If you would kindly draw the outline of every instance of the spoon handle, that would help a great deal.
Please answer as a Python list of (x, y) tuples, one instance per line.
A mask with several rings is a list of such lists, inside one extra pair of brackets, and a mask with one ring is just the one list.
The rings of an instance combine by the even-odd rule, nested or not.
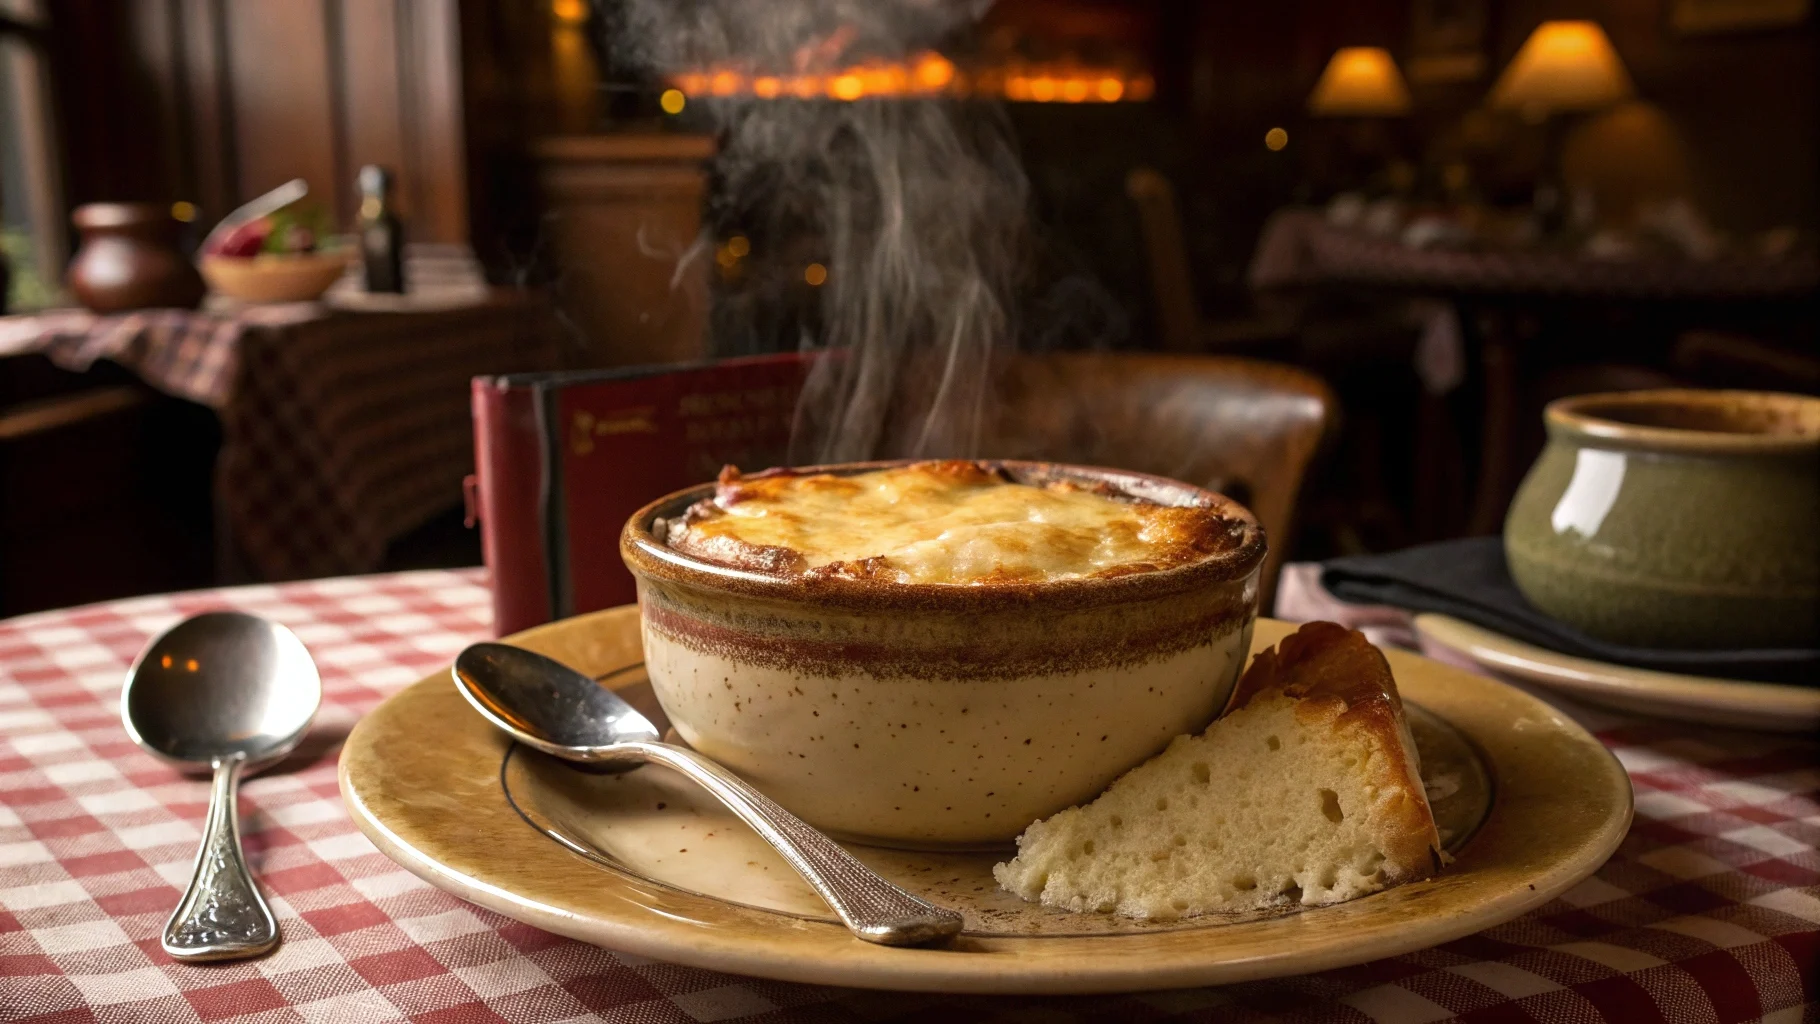
[(821, 896), (859, 939), (891, 946), (921, 945), (950, 937), (960, 932), (964, 920), (959, 913), (926, 901), (878, 875), (821, 832), (806, 823), (721, 766), (688, 749), (662, 743), (638, 742), (615, 745), (615, 750), (634, 748), (647, 760), (675, 769), (702, 785), (764, 838)]
[(161, 946), (172, 957), (185, 960), (221, 960), (256, 956), (274, 947), (279, 937), (275, 920), (252, 879), (242, 853), (237, 810), (237, 787), (246, 761), (242, 755), (215, 762), (209, 805), (203, 831), (203, 837), (190, 884), (165, 928)]

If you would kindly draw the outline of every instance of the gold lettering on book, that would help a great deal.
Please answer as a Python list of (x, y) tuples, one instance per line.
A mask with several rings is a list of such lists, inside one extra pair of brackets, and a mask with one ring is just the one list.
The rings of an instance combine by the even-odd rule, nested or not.
[(657, 433), (658, 429), (655, 422), (656, 406), (643, 406), (613, 412), (602, 417), (595, 425), (594, 432), (596, 437), (621, 434), (638, 433)]
[(677, 412), (684, 421), (685, 442), (693, 446), (714, 445), (727, 446), (786, 437), (791, 429), (796, 389), (780, 386), (716, 392), (701, 392), (680, 396)]
[(591, 453), (594, 449), (592, 434), (594, 419), (592, 414), (584, 410), (579, 410), (574, 414), (571, 432), (571, 448), (575, 455), (584, 456)]
[(795, 399), (795, 390), (787, 387), (767, 387), (720, 392), (701, 392), (684, 395), (679, 399), (678, 412), (684, 419), (743, 414), (762, 413), (793, 406)]
[(789, 416), (763, 415), (719, 417), (684, 421), (685, 441), (694, 445), (742, 442), (787, 435), (791, 425)]
[(658, 433), (655, 421), (656, 406), (642, 406), (614, 411), (597, 416), (584, 410), (578, 410), (574, 415), (570, 434), (572, 451), (579, 457), (589, 454), (595, 449), (594, 438), (637, 433)]

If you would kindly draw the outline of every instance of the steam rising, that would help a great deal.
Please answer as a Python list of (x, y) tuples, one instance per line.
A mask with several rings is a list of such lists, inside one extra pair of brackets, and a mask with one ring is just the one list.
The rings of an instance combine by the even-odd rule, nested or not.
[[(848, 102), (720, 98), (711, 103), (721, 129), (720, 190), (764, 222), (744, 221), (761, 238), (819, 238), (814, 257), (828, 264), (818, 335), (789, 341), (839, 351), (843, 357), (820, 360), (803, 394), (790, 456), (795, 464), (892, 456), (975, 455), (989, 424), (992, 365), (1016, 344), (1015, 297), (1028, 256), (1028, 186), (999, 110), (983, 104), (905, 98)], [(662, 75), (720, 65), (773, 74), (821, 72), (873, 59), (897, 61), (940, 44), (981, 15), (990, 0), (621, 0), (609, 13), (610, 39), (622, 58)], [(768, 321), (758, 310), (731, 319), (756, 326)]]

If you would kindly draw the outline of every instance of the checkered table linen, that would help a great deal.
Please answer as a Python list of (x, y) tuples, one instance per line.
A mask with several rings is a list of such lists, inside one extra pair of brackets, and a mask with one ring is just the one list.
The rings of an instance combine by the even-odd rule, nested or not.
[(468, 388), (472, 376), (554, 368), (559, 359), (552, 315), (532, 300), (501, 293), (466, 308), (394, 313), (340, 313), (316, 302), (237, 307), (226, 311), (149, 310), (103, 317), (77, 310), (0, 319), (0, 355), (41, 352), (66, 369), (84, 371), (100, 358), (118, 362), (161, 391), (214, 408), (224, 431), (215, 484), (221, 523), (257, 578), (277, 580), (370, 571), (381, 565), (387, 543), (461, 502), (461, 482), (474, 466)]
[[(655, 962), (562, 939), (463, 903), (406, 873), (374, 850), (348, 819), (337, 794), (335, 750), (355, 720), (390, 693), (444, 665), (464, 643), (489, 636), (488, 597), (478, 570), (349, 578), (144, 598), (0, 621), (0, 1021), (492, 1022), (609, 1021), (1372, 1021), (1777, 1022), (1813, 1021), (1820, 961), (1820, 780), (1814, 743), (1629, 719), (1607, 719), (1598, 733), (1630, 771), (1637, 790), (1637, 825), (1599, 874), (1524, 918), (1433, 949), (1319, 974), (1210, 989), (1118, 996), (1033, 999), (873, 993), (757, 980)], [(124, 670), (145, 642), (184, 615), (223, 606), (261, 614), (291, 625), (315, 655), (325, 680), (325, 703), (313, 738), (290, 764), (247, 780), (241, 794), (248, 855), (283, 929), (283, 946), (261, 960), (213, 965), (177, 964), (160, 952), (159, 933), (190, 873), (208, 788), (139, 752), (122, 732), (117, 703)]]

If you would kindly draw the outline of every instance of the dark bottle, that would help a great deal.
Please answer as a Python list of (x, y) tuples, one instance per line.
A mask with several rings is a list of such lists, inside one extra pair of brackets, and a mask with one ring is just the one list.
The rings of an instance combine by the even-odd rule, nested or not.
[(391, 206), (391, 174), (379, 165), (365, 165), (358, 173), (358, 185), (361, 196), (357, 227), (364, 267), (365, 286), (368, 293), (402, 293), (406, 290), (402, 264), (403, 225)]

